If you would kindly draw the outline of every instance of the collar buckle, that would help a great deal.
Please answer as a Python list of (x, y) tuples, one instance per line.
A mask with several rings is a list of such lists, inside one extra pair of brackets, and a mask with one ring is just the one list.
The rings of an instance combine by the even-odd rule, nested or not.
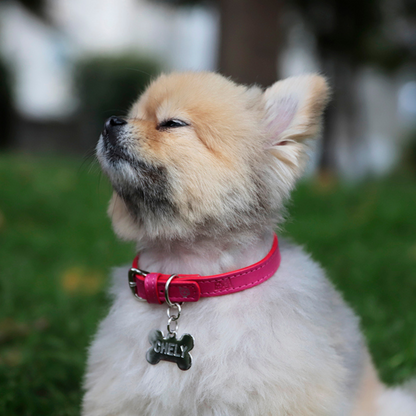
[(131, 268), (128, 273), (128, 277), (129, 287), (132, 293), (138, 301), (143, 302), (147, 302), (147, 300), (139, 296), (138, 295), (136, 289), (137, 285), (135, 277), (136, 277), (136, 274), (143, 276), (141, 277), (146, 277), (149, 273), (149, 272), (135, 268)]

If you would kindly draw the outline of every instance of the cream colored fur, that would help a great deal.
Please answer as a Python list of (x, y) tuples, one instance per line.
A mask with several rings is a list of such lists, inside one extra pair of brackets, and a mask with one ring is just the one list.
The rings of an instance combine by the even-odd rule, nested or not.
[[(300, 248), (281, 240), (282, 264), (273, 277), (259, 286), (231, 295), (203, 299), (183, 306), (179, 333), (191, 333), (195, 339), (192, 369), (182, 373), (175, 364), (164, 362), (152, 366), (145, 360), (148, 333), (154, 328), (166, 330), (166, 307), (135, 301), (127, 285), (128, 267), (115, 270), (112, 289), (113, 305), (108, 316), (104, 319), (90, 348), (82, 415), (87, 416), (135, 416), (139, 415), (202, 416), (260, 415), (289, 416), (416, 416), (416, 399), (403, 390), (388, 390), (379, 382), (359, 329), (358, 319), (325, 277), (321, 268)], [(132, 108), (127, 125), (120, 129), (117, 144), (110, 146), (102, 136), (97, 147), (98, 159), (116, 189), (109, 208), (115, 230), (120, 237), (138, 242), (141, 269), (164, 273), (195, 273), (209, 275), (241, 268), (260, 260), (271, 248), (273, 227), (284, 219), (283, 205), (303, 169), (306, 156), (305, 140), (319, 135), (321, 115), (328, 98), (328, 88), (324, 79), (316, 75), (293, 78), (276, 83), (264, 92), (257, 88), (237, 85), (219, 75), (208, 73), (185, 73), (162, 76), (153, 83)], [(179, 119), (188, 125), (164, 129), (164, 120)]]

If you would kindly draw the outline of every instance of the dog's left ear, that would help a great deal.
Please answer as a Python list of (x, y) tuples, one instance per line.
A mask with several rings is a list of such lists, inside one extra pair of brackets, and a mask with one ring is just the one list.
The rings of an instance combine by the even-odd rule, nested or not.
[(263, 96), (265, 112), (264, 124), (266, 131), (266, 148), (277, 158), (279, 165), (284, 164), (281, 168), (286, 171), (287, 180), (291, 182), (302, 174), (307, 157), (305, 139), (315, 138), (319, 135), (321, 128), (321, 120), (323, 111), (329, 99), (330, 91), (325, 79), (318, 75), (305, 75), (285, 79), (274, 84), (265, 91)]

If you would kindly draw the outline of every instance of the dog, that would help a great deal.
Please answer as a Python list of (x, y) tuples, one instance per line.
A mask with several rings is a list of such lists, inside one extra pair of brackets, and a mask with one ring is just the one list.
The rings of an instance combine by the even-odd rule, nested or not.
[(108, 211), (116, 234), (122, 239), (136, 242), (139, 255), (132, 267), (116, 269), (111, 292), (114, 299), (109, 315), (104, 319), (90, 348), (82, 412), (83, 416), (238, 415), (309, 416), (416, 416), (416, 398), (402, 390), (387, 388), (379, 381), (359, 328), (358, 319), (326, 278), (322, 269), (299, 247), (277, 239), (273, 231), (285, 218), (284, 204), (305, 168), (309, 140), (319, 137), (322, 114), (330, 95), (326, 80), (320, 75), (305, 75), (282, 80), (263, 91), (259, 87), (239, 85), (218, 74), (206, 72), (165, 74), (154, 80), (133, 106), (127, 118), (113, 117), (108, 119), (97, 146), (98, 159), (114, 190)]

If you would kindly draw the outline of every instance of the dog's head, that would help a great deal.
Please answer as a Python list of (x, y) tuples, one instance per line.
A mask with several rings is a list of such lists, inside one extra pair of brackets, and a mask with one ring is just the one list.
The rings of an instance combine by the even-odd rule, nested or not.
[(263, 92), (259, 88), (241, 86), (215, 73), (173, 73), (156, 79), (133, 106), (127, 118), (110, 117), (97, 146), (97, 157), (115, 189), (109, 210), (116, 231), (122, 238), (134, 240), (193, 240), (205, 237), (222, 239), (237, 233), (260, 233), (282, 219), (283, 204), (298, 177), (302, 174), (306, 157), (305, 140), (319, 135), (321, 115), (328, 98), (328, 88), (324, 79), (316, 75), (295, 77), (278, 82)]

